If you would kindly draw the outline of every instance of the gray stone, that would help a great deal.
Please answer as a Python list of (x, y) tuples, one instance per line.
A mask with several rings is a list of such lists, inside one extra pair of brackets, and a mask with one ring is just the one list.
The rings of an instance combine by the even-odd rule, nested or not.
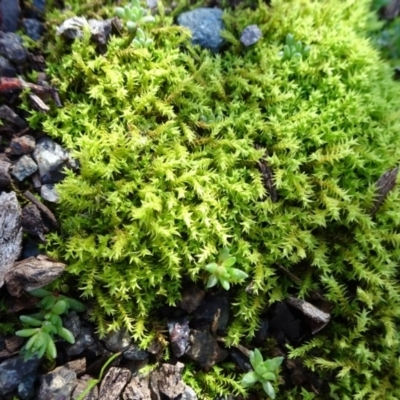
[(42, 36), (44, 32), (44, 26), (39, 20), (31, 18), (27, 18), (22, 20), (22, 25), (25, 32), (30, 38), (36, 41), (40, 39)]
[(59, 201), (59, 196), (53, 184), (45, 184), (41, 186), (40, 193), (41, 197), (45, 200), (49, 202), (56, 203)]
[(18, 74), (17, 73), (15, 69), (9, 61), (5, 57), (1, 56), (0, 57), (0, 76), (5, 77), (14, 77)]
[(60, 36), (64, 36), (65, 38), (72, 39), (81, 38), (83, 34), (83, 27), (88, 27), (89, 25), (87, 20), (83, 17), (72, 17), (62, 22), (62, 24), (56, 29), (56, 34)]
[(174, 356), (178, 358), (184, 355), (188, 345), (190, 328), (189, 327), (189, 320), (186, 316), (185, 318), (167, 320), (167, 324), (170, 338), (170, 342), (172, 350)]
[(18, 65), (19, 64), (23, 64), (27, 61), (28, 54), (27, 50), (24, 48), (22, 40), (17, 34), (11, 32), (5, 33), (0, 31), (0, 55), (6, 57), (9, 61), (13, 62)]
[(68, 345), (67, 349), (66, 350), (67, 355), (72, 356), (80, 355), (84, 350), (94, 342), (93, 333), (91, 328), (82, 328), (80, 332), (77, 336), (74, 344)]
[(28, 155), (23, 155), (17, 162), (14, 166), (11, 173), (14, 177), (20, 181), (22, 181), (27, 177), (31, 175), (37, 171), (38, 167), (34, 160)]
[(46, 1), (47, 0), (33, 0), (33, 5), (32, 3), (33, 9), (33, 11), (39, 16), (44, 14), (45, 13)]
[(18, 395), (21, 400), (29, 400), (34, 398), (35, 394), (35, 387), (34, 387), (37, 376), (36, 372), (32, 372), (25, 377), (24, 378), (18, 385), (17, 392), (18, 390)]
[(148, 8), (153, 9), (155, 9), (156, 8), (158, 4), (158, 0), (146, 0), (146, 4)]
[(36, 142), (35, 138), (29, 135), (24, 135), (22, 136), (13, 138), (10, 143), (10, 147), (12, 150), (13, 154), (18, 155), (27, 154), (31, 152), (35, 149)]
[(220, 34), (224, 27), (222, 19), (223, 11), (217, 8), (198, 8), (191, 11), (185, 12), (179, 15), (177, 21), (179, 25), (189, 28), (192, 34), (192, 43), (208, 49), (214, 52), (218, 52), (224, 44), (224, 40)]
[(78, 381), (75, 372), (67, 368), (63, 367), (59, 367), (45, 375), (41, 376), (39, 388), (37, 398), (41, 400), (69, 400), (71, 396), (72, 392), (77, 385)]
[(240, 40), (243, 45), (247, 47), (252, 45), (259, 41), (259, 40), (262, 36), (262, 32), (261, 31), (257, 25), (249, 25), (242, 31), (241, 35)]
[(147, 360), (149, 356), (148, 352), (145, 351), (140, 349), (137, 345), (131, 344), (128, 349), (123, 352), (123, 358), (124, 358), (131, 361), (143, 361)]
[(191, 387), (186, 385), (185, 390), (182, 394), (180, 398), (180, 400), (197, 400), (197, 396), (195, 392)]
[(0, 0), (0, 30), (4, 32), (15, 32), (18, 28), (18, 22), (20, 13), (19, 0)]
[(25, 377), (36, 371), (39, 365), (40, 360), (36, 357), (26, 361), (25, 362), (23, 356), (18, 356), (6, 360), (0, 363), (0, 398), (14, 391), (18, 388), (19, 383), (24, 380)]
[(75, 338), (77, 338), (81, 331), (81, 320), (80, 318), (75, 311), (73, 311), (63, 318), (63, 326), (67, 329), (73, 334)]
[(122, 394), (122, 400), (151, 400), (151, 394), (149, 386), (149, 377), (144, 376), (139, 374), (139, 375), (134, 376), (125, 388)]
[(131, 343), (131, 337), (129, 333), (125, 330), (122, 329), (117, 331), (109, 333), (107, 337), (104, 341), (106, 348), (112, 352), (120, 352), (126, 350), (127, 350)]
[(11, 178), (9, 174), (9, 170), (11, 166), (11, 163), (4, 161), (0, 160), (0, 189), (8, 187), (11, 183)]
[(38, 165), (40, 175), (42, 183), (56, 183), (62, 180), (63, 177), (62, 170), (64, 166), (71, 167), (73, 162), (68, 152), (55, 142), (46, 136), (37, 141), (33, 156)]

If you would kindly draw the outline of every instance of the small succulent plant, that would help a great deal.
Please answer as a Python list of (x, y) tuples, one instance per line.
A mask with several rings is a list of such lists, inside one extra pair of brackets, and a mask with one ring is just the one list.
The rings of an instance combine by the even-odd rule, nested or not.
[(304, 46), (301, 41), (296, 41), (292, 34), (288, 34), (286, 37), (286, 43), (283, 49), (279, 54), (283, 60), (299, 60), (305, 58), (309, 55), (311, 48), (310, 46)]
[(233, 268), (233, 266), (236, 262), (236, 257), (230, 256), (229, 249), (225, 248), (220, 253), (217, 262), (213, 262), (206, 265), (205, 269), (211, 273), (207, 283), (207, 288), (210, 288), (214, 286), (219, 282), (225, 290), (229, 290), (230, 286), (230, 283), (236, 283), (241, 281), (248, 277), (246, 273), (236, 268)]
[(247, 387), (251, 387), (258, 382), (260, 382), (265, 392), (270, 398), (275, 399), (275, 390), (271, 382), (276, 381), (277, 379), (277, 371), (279, 367), (282, 363), (284, 357), (277, 357), (270, 359), (264, 360), (261, 353), (258, 349), (254, 349), (256, 350), (250, 352), (250, 362), (254, 370), (245, 374), (242, 379), (242, 386)]
[(85, 310), (85, 306), (77, 300), (69, 298), (63, 295), (58, 295), (41, 288), (28, 292), (32, 295), (41, 299), (36, 306), (40, 308), (40, 312), (29, 316), (21, 315), (20, 320), (25, 325), (24, 329), (17, 331), (16, 335), (22, 337), (29, 338), (20, 352), (25, 356), (25, 359), (29, 359), (36, 355), (39, 358), (46, 354), (47, 358), (54, 359), (58, 356), (53, 336), (57, 335), (69, 343), (73, 344), (75, 339), (71, 331), (63, 327), (61, 315), (66, 313), (70, 310), (81, 312)]

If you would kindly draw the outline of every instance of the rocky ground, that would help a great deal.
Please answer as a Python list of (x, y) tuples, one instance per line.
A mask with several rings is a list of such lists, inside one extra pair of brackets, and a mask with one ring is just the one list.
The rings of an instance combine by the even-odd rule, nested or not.
[[(37, 359), (26, 360), (18, 354), (25, 341), (12, 332), (0, 337), (0, 399), (10, 399), (16, 395), (21, 399), (77, 399), (87, 386), (89, 379), (98, 377), (102, 366), (112, 355), (116, 355), (100, 383), (86, 395), (85, 399), (196, 399), (195, 392), (182, 381), (182, 371), (186, 362), (190, 361), (205, 371), (223, 360), (232, 360), (240, 371), (249, 371), (248, 350), (241, 346), (228, 349), (224, 347), (224, 336), (230, 316), (230, 299), (224, 291), (207, 291), (188, 283), (183, 290), (181, 303), (176, 307), (163, 307), (160, 312), (160, 319), (165, 329), (146, 351), (139, 349), (126, 332), (114, 332), (102, 341), (97, 337), (86, 313), (71, 312), (64, 319), (64, 326), (72, 332), (75, 338), (74, 345), (59, 339), (57, 343), (58, 356), (54, 363)], [(26, 112), (21, 109), (21, 92), (28, 89), (29, 106), (47, 113), (50, 101), (62, 107), (56, 88), (51, 87), (45, 73), (45, 58), (40, 54), (34, 54), (26, 49), (16, 31), (21, 28), (33, 40), (38, 40), (44, 32), (44, 0), (33, 0), (30, 6), (19, 5), (17, 0), (0, 1), (0, 130), (0, 323), (17, 320), (16, 316), (32, 314), (38, 299), (28, 294), (30, 290), (49, 284), (61, 275), (66, 265), (45, 255), (38, 245), (46, 243), (46, 234), (59, 228), (54, 205), (59, 200), (54, 185), (63, 179), (65, 167), (79, 172), (79, 165), (62, 146), (40, 132), (29, 127)], [(263, 316), (263, 323), (254, 341), (255, 347), (271, 336), (277, 341), (276, 355), (284, 355), (279, 345), (287, 342), (298, 344), (324, 328), (328, 322), (330, 306), (316, 292), (314, 305), (292, 298), (278, 303)], [(303, 385), (317, 392), (326, 384), (294, 360), (284, 362), (283, 379), (286, 385)], [(91, 23), (98, 36), (97, 40), (104, 42), (111, 29), (113, 20)], [(250, 26), (243, 31), (241, 40), (244, 45), (251, 45), (260, 38), (257, 26)], [(198, 42), (206, 46), (220, 46), (218, 38), (205, 38), (199, 33)], [(398, 170), (386, 175), (384, 191), (391, 190)], [(67, 35), (74, 35), (85, 20), (73, 23), (74, 29), (67, 26), (61, 27)], [(138, 373), (142, 367), (158, 362), (158, 366), (148, 375)], [(164, 364), (161, 359), (165, 345), (170, 347), (171, 359)], [(196, 16), (181, 15), (181, 24), (190, 24)], [(38, 71), (38, 80), (31, 83), (27, 77), (32, 70)], [(397, 1), (386, 12), (394, 12)], [(297, 280), (282, 267), (282, 273), (289, 274), (290, 278)]]

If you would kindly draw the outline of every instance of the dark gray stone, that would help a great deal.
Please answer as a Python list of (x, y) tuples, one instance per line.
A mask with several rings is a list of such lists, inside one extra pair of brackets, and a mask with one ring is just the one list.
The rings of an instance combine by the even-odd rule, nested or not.
[(18, 391), (19, 398), (22, 400), (29, 400), (34, 398), (35, 394), (35, 382), (37, 378), (37, 376), (36, 372), (31, 372), (33, 373), (28, 374), (19, 384), (17, 389)]
[(78, 382), (75, 372), (67, 368), (63, 367), (59, 367), (45, 375), (41, 376), (40, 380), (40, 384), (38, 392), (37, 398), (41, 400), (69, 400), (71, 396), (73, 390), (76, 386)]
[(190, 328), (189, 327), (189, 318), (179, 318), (181, 319), (168, 320), (167, 324), (169, 332), (171, 346), (174, 356), (178, 358), (184, 355), (188, 345)]
[(59, 197), (57, 192), (53, 184), (45, 184), (41, 186), (40, 193), (41, 197), (45, 200), (49, 202), (56, 203), (59, 201)]
[(42, 36), (44, 32), (44, 26), (41, 22), (36, 19), (32, 18), (27, 18), (22, 20), (22, 25), (25, 33), (32, 39), (36, 41), (40, 39)]
[(11, 173), (14, 177), (20, 181), (22, 181), (27, 177), (31, 175), (37, 171), (38, 167), (37, 165), (31, 157), (27, 155), (23, 155), (17, 162), (14, 166)]
[(177, 21), (179, 25), (189, 28), (192, 33), (192, 43), (195, 45), (199, 45), (214, 52), (218, 52), (224, 44), (224, 40), (219, 33), (224, 29), (222, 18), (223, 10), (216, 8), (198, 8), (179, 15)]
[(15, 77), (17, 74), (16, 70), (9, 61), (9, 60), (2, 56), (0, 56), (0, 76), (5, 77)]
[(22, 39), (16, 34), (11, 32), (5, 33), (0, 31), (0, 54), (6, 58), (10, 61), (16, 64), (23, 64), (27, 61), (28, 54), (27, 50), (23, 47)]
[(35, 12), (39, 15), (43, 15), (45, 12), (46, 4), (46, 0), (33, 0), (33, 8), (34, 12)]
[(241, 35), (240, 40), (243, 45), (247, 47), (252, 45), (259, 41), (259, 40), (262, 36), (262, 32), (261, 31), (257, 25), (249, 25), (242, 31)]
[(112, 352), (120, 352), (128, 349), (131, 343), (132, 339), (130, 333), (125, 330), (122, 329), (117, 331), (109, 333), (107, 337), (104, 341), (106, 348)]
[(18, 22), (20, 13), (19, 0), (0, 0), (0, 30), (4, 32), (15, 32), (18, 28)]
[(38, 243), (31, 239), (26, 239), (23, 244), (22, 257), (24, 259), (31, 257), (35, 257), (39, 255), (40, 253), (38, 245)]
[(149, 355), (146, 351), (142, 350), (137, 346), (133, 344), (131, 345), (130, 345), (128, 349), (123, 352), (123, 358), (133, 361), (144, 361), (148, 359)]
[(24, 380), (25, 377), (36, 371), (39, 365), (40, 360), (36, 357), (26, 361), (25, 362), (23, 356), (18, 356), (6, 360), (0, 363), (0, 398), (16, 390), (20, 382)]
[(67, 355), (72, 356), (80, 355), (84, 350), (94, 342), (93, 333), (92, 329), (90, 328), (82, 328), (79, 334), (75, 339), (75, 343), (68, 346), (66, 350)]
[(29, 135), (24, 135), (22, 136), (13, 138), (10, 143), (10, 147), (12, 150), (13, 154), (18, 155), (27, 154), (33, 151), (35, 147), (36, 143), (35, 138)]
[(187, 386), (186, 386), (184, 391), (179, 399), (180, 400), (197, 400), (197, 396), (195, 392), (191, 387)]
[(63, 318), (63, 326), (67, 329), (73, 334), (75, 338), (77, 338), (81, 331), (81, 320), (80, 318), (75, 311), (71, 311), (67, 316)]

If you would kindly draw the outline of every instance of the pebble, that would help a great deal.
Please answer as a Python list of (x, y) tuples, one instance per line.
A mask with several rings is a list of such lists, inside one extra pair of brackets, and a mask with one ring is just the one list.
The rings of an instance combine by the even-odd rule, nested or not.
[(25, 32), (30, 38), (36, 41), (40, 39), (42, 36), (44, 32), (44, 26), (41, 22), (36, 19), (32, 18), (27, 18), (22, 20), (22, 25)]
[(77, 384), (77, 377), (75, 372), (67, 368), (63, 367), (58, 367), (52, 371), (42, 376), (40, 380), (40, 386), (38, 392), (37, 398), (43, 400), (70, 399), (73, 390)]
[(23, 64), (27, 61), (28, 54), (27, 50), (24, 48), (22, 40), (17, 34), (11, 32), (5, 33), (0, 31), (0, 54), (6, 58), (10, 61), (16, 64)]
[(10, 148), (11, 148), (14, 155), (19, 155), (31, 153), (35, 148), (36, 142), (35, 138), (29, 135), (24, 135), (22, 136), (13, 138), (10, 143)]
[(261, 31), (257, 25), (249, 25), (242, 31), (241, 35), (240, 40), (243, 45), (247, 47), (257, 43), (262, 36), (262, 32)]
[(18, 28), (18, 23), (20, 12), (19, 0), (0, 0), (0, 16), (3, 16), (0, 19), (0, 30), (4, 32), (15, 32)]
[(45, 200), (49, 202), (56, 203), (59, 201), (59, 196), (53, 184), (45, 184), (41, 186), (40, 193), (41, 197)]
[(108, 335), (104, 341), (104, 343), (108, 350), (112, 352), (118, 352), (123, 351), (128, 349), (131, 343), (132, 339), (129, 333), (125, 330), (122, 329), (117, 331), (109, 333)]
[(34, 160), (28, 155), (23, 155), (17, 162), (14, 166), (11, 172), (11, 173), (17, 180), (22, 181), (27, 177), (31, 175), (37, 171), (38, 167)]
[(216, 53), (220, 50), (224, 43), (224, 40), (219, 33), (224, 29), (222, 18), (223, 10), (216, 8), (202, 8), (204, 7), (181, 13), (177, 19), (178, 25), (189, 28), (192, 33), (192, 43), (195, 45), (199, 45)]
[(16, 77), (17, 73), (16, 70), (12, 65), (5, 57), (1, 56), (0, 57), (0, 76), (5, 77)]

